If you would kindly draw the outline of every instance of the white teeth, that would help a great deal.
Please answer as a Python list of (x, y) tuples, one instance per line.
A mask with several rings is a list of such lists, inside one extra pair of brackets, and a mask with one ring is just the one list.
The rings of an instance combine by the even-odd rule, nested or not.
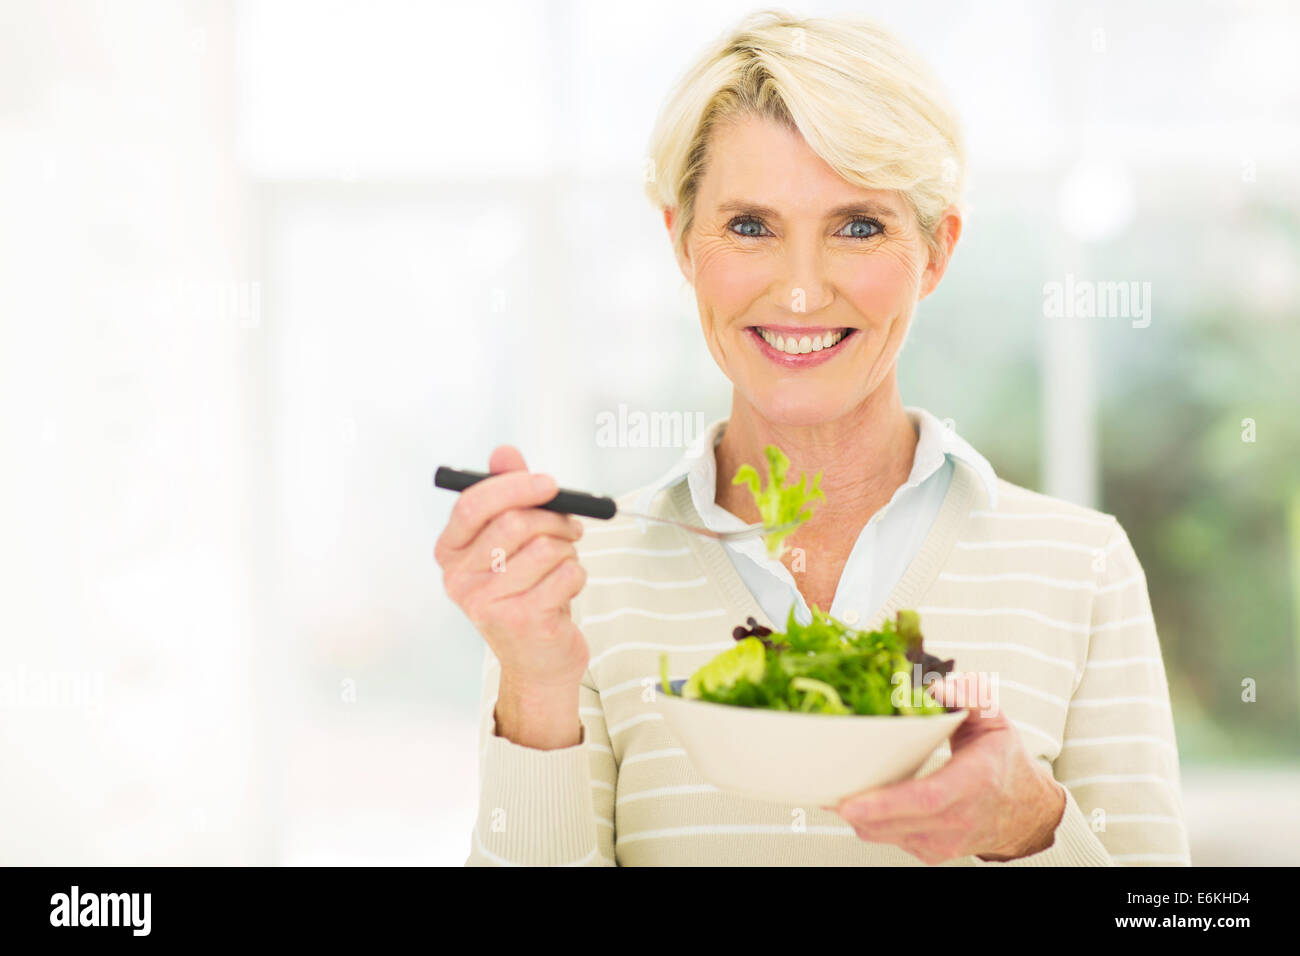
[(786, 337), (761, 328), (758, 329), (761, 338), (776, 350), (789, 354), (804, 354), (834, 347), (844, 336), (844, 331), (830, 331), (816, 336)]

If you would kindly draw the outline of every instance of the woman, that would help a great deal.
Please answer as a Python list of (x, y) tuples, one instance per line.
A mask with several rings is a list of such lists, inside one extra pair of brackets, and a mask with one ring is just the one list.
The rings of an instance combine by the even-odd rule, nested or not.
[[(729, 481), (742, 463), (762, 464), (769, 442), (785, 450), (797, 472), (821, 472), (825, 497), (776, 561), (754, 539), (726, 545), (667, 526), (581, 520), (537, 509), (556, 492), (553, 478), (530, 473), (516, 449), (499, 446), (488, 464), (494, 476), (462, 494), (435, 549), (447, 590), (490, 645), (484, 672), (480, 809), (468, 864), (831, 864), (1092, 865), (1189, 863), (1167, 686), (1142, 569), (1116, 519), (998, 480), (988, 462), (928, 412), (901, 404), (895, 366), (917, 303), (940, 282), (960, 235), (965, 161), (958, 121), (925, 66), (880, 27), (858, 19), (799, 19), (769, 12), (751, 17), (689, 70), (667, 101), (652, 138), (650, 196), (662, 210), (680, 268), (696, 293), (703, 333), (716, 362), (735, 385), (731, 415), (715, 423), (668, 475), (619, 499), (623, 507), (724, 530), (760, 520), (748, 490)], [(874, 627), (902, 607), (919, 610), (929, 650), (955, 659), (961, 672), (935, 691), (972, 714), (914, 779), (852, 797), (836, 807), (795, 808), (733, 797), (704, 783), (653, 706), (653, 682), (661, 649), (680, 678), (732, 643), (730, 629), (748, 617), (782, 628), (791, 605), (804, 622), (813, 604), (854, 626)], [(997, 698), (961, 699), (975, 674), (996, 677)]]

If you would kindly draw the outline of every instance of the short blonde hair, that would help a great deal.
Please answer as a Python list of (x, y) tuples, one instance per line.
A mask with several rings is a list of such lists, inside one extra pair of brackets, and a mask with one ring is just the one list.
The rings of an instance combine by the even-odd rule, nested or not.
[(646, 194), (659, 209), (677, 208), (672, 244), (679, 257), (694, 218), (695, 197), (704, 171), (711, 131), (728, 121), (747, 116), (767, 117), (799, 132), (812, 150), (844, 179), (865, 188), (899, 190), (914, 213), (931, 255), (939, 250), (932, 232), (945, 208), (955, 204), (961, 211), (966, 177), (966, 161), (961, 123), (936, 78), (919, 58), (876, 21), (853, 15), (801, 19), (771, 8), (746, 17), (735, 29), (709, 47), (678, 81), (664, 103), (650, 139), (645, 176)]

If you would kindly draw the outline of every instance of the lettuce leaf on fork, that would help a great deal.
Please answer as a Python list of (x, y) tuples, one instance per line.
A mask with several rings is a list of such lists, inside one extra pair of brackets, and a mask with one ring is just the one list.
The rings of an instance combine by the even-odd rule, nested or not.
[[(762, 487), (759, 474), (753, 466), (745, 464), (738, 469), (732, 484), (748, 484), (766, 528), (773, 528), (792, 522), (803, 523), (812, 517), (812, 511), (805, 507), (815, 500), (825, 500), (825, 496), (819, 487), (821, 471), (814, 476), (811, 489), (806, 487), (807, 473), (801, 474), (798, 484), (787, 484), (787, 474), (790, 462), (787, 456), (775, 445), (766, 445), (765, 452), (768, 461), (769, 479), (766, 488)], [(798, 528), (791, 528), (784, 531), (764, 534), (768, 555), (778, 561), (785, 552), (784, 540)]]

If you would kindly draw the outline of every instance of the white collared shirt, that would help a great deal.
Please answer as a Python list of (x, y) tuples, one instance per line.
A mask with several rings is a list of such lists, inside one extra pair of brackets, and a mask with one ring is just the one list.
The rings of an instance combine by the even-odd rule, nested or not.
[[(997, 478), (989, 462), (941, 421), (923, 408), (906, 406), (905, 410), (919, 437), (908, 480), (896, 489), (890, 501), (865, 524), (843, 569), (831, 607), (824, 610), (851, 627), (869, 621), (884, 602), (918, 552), (940, 509), (955, 470), (950, 457), (962, 459), (973, 468), (985, 485), (991, 508), (996, 508)], [(686, 478), (694, 506), (708, 529), (722, 532), (746, 527), (745, 523), (716, 503), (716, 449), (729, 419), (723, 418), (712, 423), (674, 467), (650, 485), (636, 502), (635, 511), (646, 513), (656, 495)], [(811, 613), (791, 573), (782, 562), (768, 556), (762, 539), (757, 536), (723, 544), (738, 573), (775, 626), (784, 628), (792, 603), (800, 623), (811, 622)], [(757, 466), (766, 484), (766, 465)], [(792, 463), (792, 476), (800, 473), (796, 463)]]

